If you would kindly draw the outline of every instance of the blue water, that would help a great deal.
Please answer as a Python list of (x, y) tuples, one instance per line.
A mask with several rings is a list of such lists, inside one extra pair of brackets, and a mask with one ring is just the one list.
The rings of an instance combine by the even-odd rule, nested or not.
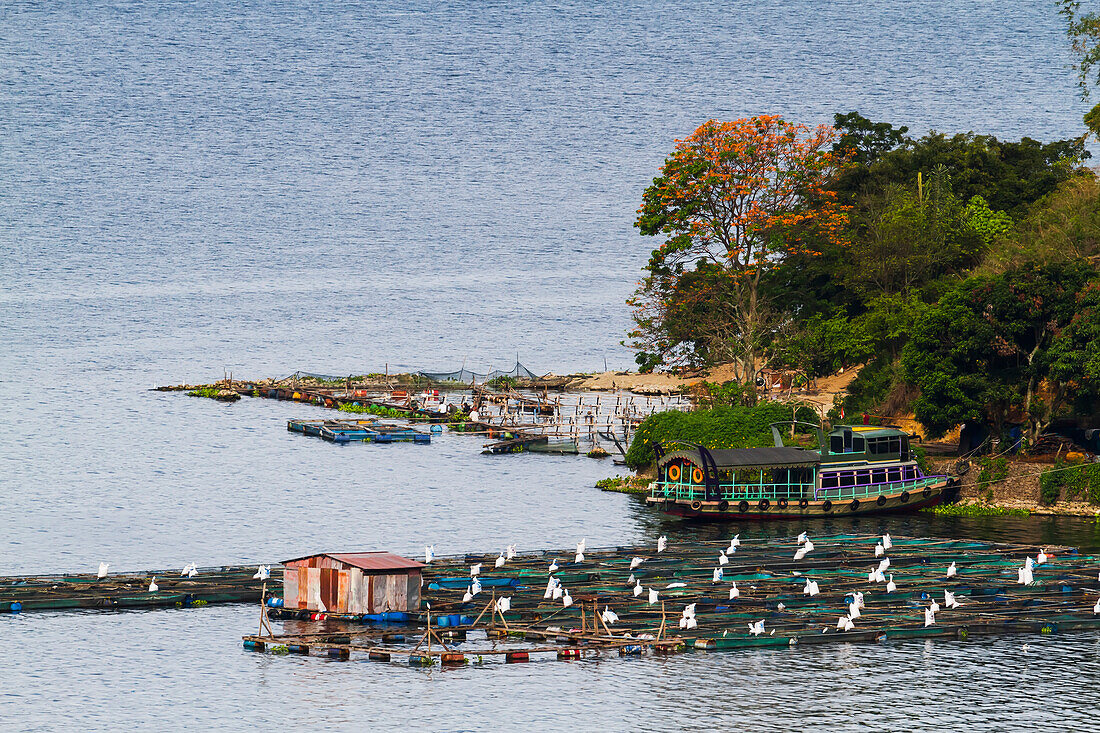
[[(1079, 135), (1085, 105), (1077, 99), (1060, 22), (1048, 3), (941, 2), (785, 2), (768, 3), (390, 3), (0, 3), (0, 538), (0, 574), (84, 570), (108, 560), (114, 569), (276, 560), (316, 549), (416, 549), (432, 541), (442, 553), (476, 548), (614, 544), (685, 531), (627, 498), (590, 488), (613, 467), (575, 457), (477, 455), (478, 438), (445, 435), (430, 446), (333, 446), (286, 433), (285, 419), (320, 414), (315, 408), (249, 400), (230, 406), (146, 390), (154, 384), (291, 373), (510, 367), (516, 357), (540, 373), (627, 367), (632, 356), (619, 344), (630, 320), (625, 304), (652, 246), (631, 228), (641, 193), (674, 143), (705, 120), (771, 112), (814, 124), (851, 110), (913, 128), (1055, 139)], [(287, 724), (292, 719), (358, 729), (403, 722), (413, 729), (710, 727), (933, 728), (997, 729), (1010, 714), (1022, 725), (1084, 727), (1095, 704), (1096, 640), (1091, 636), (1043, 638), (1023, 657), (1018, 641), (816, 649), (789, 652), (427, 673), (246, 655), (236, 641), (252, 624), (254, 608), (126, 614), (27, 615), (0, 619), (0, 657), (6, 661), (0, 728), (31, 729)], [(1097, 543), (1092, 522), (950, 522), (916, 519), (887, 521), (895, 531)], [(1075, 699), (1058, 700), (1053, 682), (1076, 674), (1088, 680)], [(791, 682), (808, 674), (810, 703)]]

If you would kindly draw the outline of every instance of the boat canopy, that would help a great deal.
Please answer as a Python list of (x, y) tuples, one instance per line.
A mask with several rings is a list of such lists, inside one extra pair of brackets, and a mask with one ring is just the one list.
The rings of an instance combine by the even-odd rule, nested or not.
[[(816, 452), (793, 447), (764, 447), (760, 448), (728, 449), (706, 449), (718, 469), (728, 469), (754, 467), (764, 468), (779, 467), (794, 467), (813, 466), (820, 463), (820, 455)], [(690, 449), (670, 452), (662, 456), (657, 465), (662, 468), (674, 460), (686, 460), (703, 467), (704, 461), (699, 449)]]

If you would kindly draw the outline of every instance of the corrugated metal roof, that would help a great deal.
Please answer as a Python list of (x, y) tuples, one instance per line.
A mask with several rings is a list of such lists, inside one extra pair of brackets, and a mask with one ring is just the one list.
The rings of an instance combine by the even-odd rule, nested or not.
[(386, 571), (424, 568), (424, 564), (392, 553), (381, 551), (373, 552), (347, 553), (317, 553), (283, 561), (283, 564), (319, 556), (324, 556), (332, 558), (340, 562), (368, 571)]
[[(764, 447), (762, 448), (728, 449), (714, 449), (710, 451), (718, 468), (758, 467), (810, 466), (818, 464), (821, 459), (817, 452), (790, 447)], [(702, 465), (698, 450), (683, 450), (664, 455), (659, 463), (662, 467), (675, 458), (687, 458), (698, 465)]]

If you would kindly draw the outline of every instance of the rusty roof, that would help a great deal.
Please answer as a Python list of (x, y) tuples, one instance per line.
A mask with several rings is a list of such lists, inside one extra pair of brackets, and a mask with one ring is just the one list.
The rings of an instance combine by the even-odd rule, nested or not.
[(283, 564), (319, 556), (326, 556), (355, 567), (368, 571), (386, 571), (416, 569), (424, 567), (424, 564), (395, 554), (383, 551), (374, 551), (372, 552), (346, 553), (317, 553), (283, 561)]

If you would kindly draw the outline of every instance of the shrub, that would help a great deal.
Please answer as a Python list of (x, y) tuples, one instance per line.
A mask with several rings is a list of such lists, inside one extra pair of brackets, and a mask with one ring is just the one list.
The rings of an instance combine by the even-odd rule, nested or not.
[(1055, 504), (1060, 497), (1069, 500), (1082, 498), (1095, 505), (1100, 505), (1100, 464), (1088, 464), (1076, 466), (1069, 466), (1061, 462), (1053, 468), (1040, 475), (1040, 502), (1046, 505)]
[[(628, 467), (636, 470), (653, 462), (654, 455), (649, 444), (654, 441), (662, 443), (677, 440), (700, 444), (713, 449), (772, 446), (772, 437), (769, 424), (791, 419), (795, 405), (777, 402), (761, 402), (754, 406), (729, 406), (689, 412), (672, 411), (656, 413), (646, 418), (635, 433), (625, 459)], [(810, 407), (798, 406), (794, 414), (797, 420), (816, 423), (818, 417)]]

